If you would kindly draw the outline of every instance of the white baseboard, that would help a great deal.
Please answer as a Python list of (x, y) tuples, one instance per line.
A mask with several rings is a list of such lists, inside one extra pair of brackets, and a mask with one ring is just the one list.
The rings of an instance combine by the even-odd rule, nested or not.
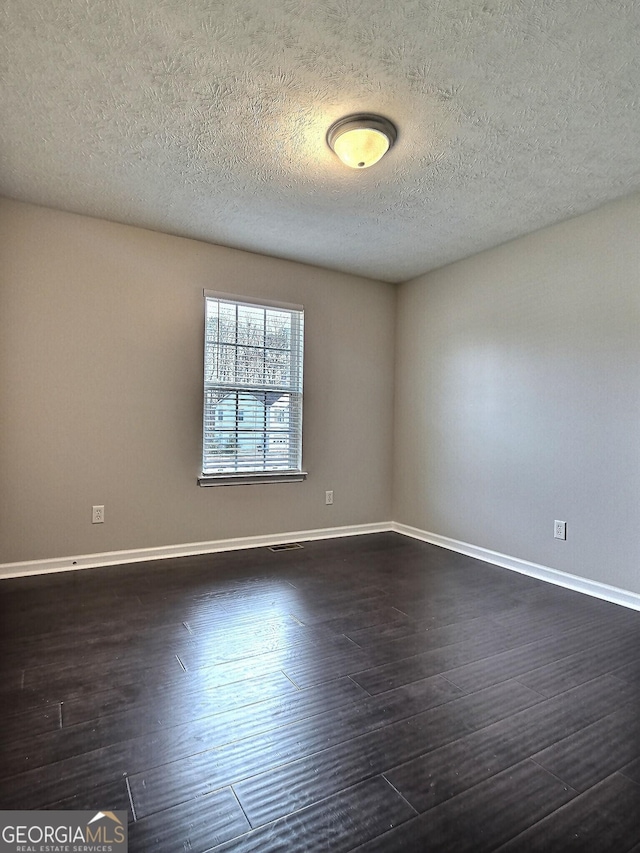
[(640, 610), (640, 595), (632, 592), (564, 572), (396, 522), (375, 523), (309, 530), (159, 547), (108, 552), (79, 556), (0, 564), (0, 579), (83, 569), (237, 550), (264, 547), (298, 541), (310, 541), (391, 531), (450, 550), (563, 587), (636, 610)]
[(560, 586), (636, 610), (640, 610), (640, 595), (607, 584), (584, 578), (477, 546), (405, 525), (393, 522), (390, 528), (395, 532), (457, 552), (505, 568)]
[(124, 564), (244, 549), (264, 547), (296, 541), (309, 541), (391, 531), (392, 522), (375, 523), (273, 534), (151, 548), (117, 551), (69, 557), (0, 564), (0, 578), (8, 578), (100, 567), (110, 565)]

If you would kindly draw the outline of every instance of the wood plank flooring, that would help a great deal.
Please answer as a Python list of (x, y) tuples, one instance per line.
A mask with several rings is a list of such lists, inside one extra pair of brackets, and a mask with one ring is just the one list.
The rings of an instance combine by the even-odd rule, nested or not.
[(261, 549), (0, 581), (0, 809), (127, 809), (131, 852), (174, 853), (301, 851), (428, 851), (528, 853), (532, 851), (639, 851), (640, 843), (640, 614), (391, 533), (306, 543), (302, 549), (277, 552)]

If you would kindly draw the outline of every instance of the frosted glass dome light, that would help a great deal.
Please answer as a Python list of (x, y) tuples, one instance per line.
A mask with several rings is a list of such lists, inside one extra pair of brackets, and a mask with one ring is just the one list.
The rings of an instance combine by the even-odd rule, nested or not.
[(327, 142), (329, 146), (344, 164), (355, 169), (367, 168), (378, 162), (395, 143), (397, 136), (397, 131), (394, 125), (388, 120), (380, 116), (370, 115), (353, 115), (341, 119), (333, 124), (327, 134)]

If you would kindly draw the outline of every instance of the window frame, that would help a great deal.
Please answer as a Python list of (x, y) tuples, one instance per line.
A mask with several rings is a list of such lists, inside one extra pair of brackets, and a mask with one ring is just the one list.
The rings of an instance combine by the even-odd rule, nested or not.
[[(300, 482), (306, 479), (307, 473), (302, 467), (302, 427), (304, 348), (304, 307), (301, 305), (208, 290), (204, 289), (203, 294), (204, 321), (203, 326), (203, 364), (202, 368), (203, 388), (202, 410), (203, 417), (201, 473), (197, 481), (200, 486), (238, 485), (268, 483)], [(286, 392), (296, 397), (296, 407), (299, 411), (296, 417), (296, 424), (290, 427), (286, 434), (290, 439), (295, 436), (297, 443), (296, 453), (299, 467), (289, 469), (255, 470), (216, 472), (205, 471), (205, 455), (206, 425), (208, 413), (207, 402), (207, 391), (215, 384), (208, 381), (205, 374), (207, 349), (207, 299), (215, 299), (241, 306), (258, 307), (265, 310), (276, 309), (292, 312), (297, 319), (299, 325), (291, 340), (290, 386), (300, 390)], [(246, 393), (248, 388), (237, 382), (227, 386), (232, 394)], [(217, 403), (209, 412), (209, 417), (213, 416), (216, 423), (218, 418)], [(268, 392), (270, 387), (265, 382), (263, 391)]]

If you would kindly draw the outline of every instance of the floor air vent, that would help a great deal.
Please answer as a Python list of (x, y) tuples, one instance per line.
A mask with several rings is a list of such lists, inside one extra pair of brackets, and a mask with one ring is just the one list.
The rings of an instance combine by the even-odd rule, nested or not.
[(296, 543), (284, 543), (268, 547), (270, 548), (268, 549), (274, 552), (290, 550), (299, 549), (303, 548), (302, 544)]

